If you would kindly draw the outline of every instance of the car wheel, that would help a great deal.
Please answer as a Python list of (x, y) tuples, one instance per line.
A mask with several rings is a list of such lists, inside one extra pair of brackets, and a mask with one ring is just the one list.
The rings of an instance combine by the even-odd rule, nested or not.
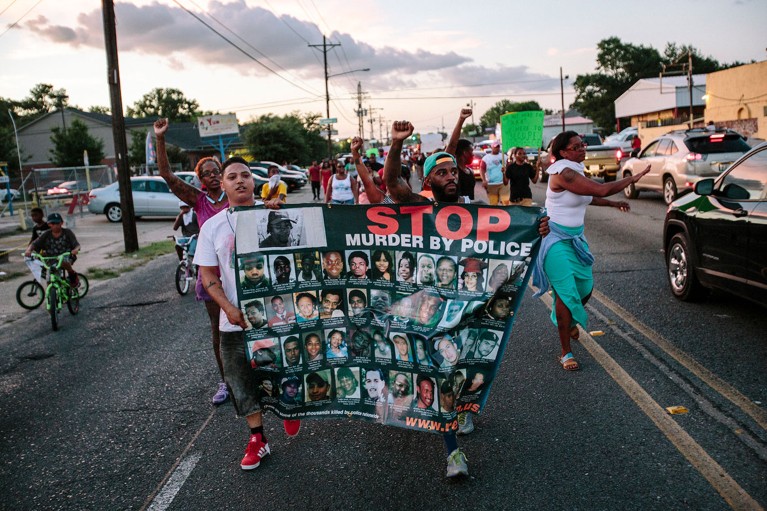
[(678, 233), (673, 236), (666, 252), (667, 274), (672, 293), (678, 299), (684, 301), (697, 301), (704, 297), (707, 293), (706, 289), (702, 286), (697, 278), (687, 238), (684, 234)]
[[(636, 188), (634, 183), (630, 183), (623, 191), (626, 198), (631, 199), (635, 199), (639, 197), (639, 192)], [(633, 176), (630, 171), (626, 171), (622, 174), (624, 178)]]
[(115, 203), (107, 205), (105, 209), (105, 214), (107, 218), (110, 222), (116, 223), (121, 222), (122, 218), (122, 211), (120, 205)]
[(677, 196), (677, 187), (672, 177), (668, 176), (664, 179), (663, 192), (663, 197), (666, 204), (669, 204), (675, 200)]

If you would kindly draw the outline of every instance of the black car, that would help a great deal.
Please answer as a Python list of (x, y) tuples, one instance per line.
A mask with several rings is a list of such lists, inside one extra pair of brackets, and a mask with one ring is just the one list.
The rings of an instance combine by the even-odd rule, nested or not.
[(671, 291), (679, 300), (692, 301), (704, 298), (709, 288), (721, 289), (767, 306), (767, 143), (762, 143), (745, 154), (717, 178), (702, 179), (696, 183), (693, 191), (670, 204), (664, 223), (664, 248)]
[(254, 168), (261, 168), (267, 171), (268, 176), (268, 168), (271, 166), (276, 166), (279, 170), (281, 180), (285, 182), (289, 191), (292, 191), (302, 187), (307, 183), (306, 175), (302, 172), (294, 171), (270, 161), (254, 161), (249, 163), (251, 170)]

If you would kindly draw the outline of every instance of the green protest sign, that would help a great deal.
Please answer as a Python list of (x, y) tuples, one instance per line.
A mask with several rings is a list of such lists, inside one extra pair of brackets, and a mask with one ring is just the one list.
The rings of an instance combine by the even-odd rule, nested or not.
[(513, 147), (526, 147), (539, 148), (542, 143), (544, 111), (524, 111), (508, 113), (501, 116), (502, 149), (504, 153)]
[(276, 211), (257, 207), (238, 209), (235, 236), (235, 264), (239, 305), (249, 324), (245, 332), (246, 353), (257, 378), (261, 407), (287, 419), (351, 417), (400, 427), (438, 433), (457, 429), (457, 413), (466, 410), (481, 412), (505, 350), (539, 245), (538, 226), (540, 208), (498, 207), (464, 204), (378, 205), (362, 206), (289, 206)]

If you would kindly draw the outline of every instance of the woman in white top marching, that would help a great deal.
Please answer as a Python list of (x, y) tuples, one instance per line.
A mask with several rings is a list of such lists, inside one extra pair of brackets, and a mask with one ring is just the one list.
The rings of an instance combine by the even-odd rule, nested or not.
[(351, 178), (344, 167), (339, 166), (335, 175), (333, 175), (327, 185), (325, 202), (332, 204), (356, 204), (358, 201), (358, 192), (356, 179)]
[(630, 209), (629, 204), (623, 201), (614, 201), (603, 198), (620, 192), (628, 185), (636, 182), (650, 170), (649, 166), (639, 174), (610, 183), (597, 183), (584, 176), (585, 146), (577, 132), (567, 131), (557, 135), (552, 143), (552, 153), (556, 160), (547, 170), (550, 175), (546, 197), (546, 209), (549, 216), (550, 234), (543, 239), (534, 271), (533, 282), (539, 289), (535, 296), (541, 296), (551, 284), (555, 303), (551, 318), (558, 330), (562, 350), (559, 361), (563, 368), (570, 371), (579, 369), (579, 365), (571, 353), (570, 340), (578, 338), (578, 325), (587, 326), (587, 316), (584, 306), (591, 294), (593, 287), (592, 265), (594, 260), (584, 234), (584, 221), (586, 206), (590, 205), (615, 207), (627, 213)]

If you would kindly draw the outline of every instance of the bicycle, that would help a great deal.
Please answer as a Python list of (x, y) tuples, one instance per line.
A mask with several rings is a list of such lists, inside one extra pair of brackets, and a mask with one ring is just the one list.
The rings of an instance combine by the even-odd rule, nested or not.
[[(36, 279), (22, 282), (17, 289), (16, 296), (17, 303), (23, 308), (29, 310), (35, 309), (41, 305), (45, 298), (45, 287), (47, 286), (45, 270), (42, 264), (38, 259), (28, 258), (25, 257), (25, 262)], [(79, 298), (84, 298), (89, 290), (89, 282), (85, 275), (78, 273), (78, 290)]]
[(193, 264), (193, 254), (190, 253), (190, 249), (198, 236), (195, 234), (189, 237), (167, 236), (174, 240), (177, 246), (181, 247), (182, 251), (182, 258), (176, 269), (175, 276), (175, 282), (178, 293), (183, 296), (187, 294), (192, 284), (191, 283), (196, 281), (197, 277), (197, 266)]
[(72, 287), (63, 272), (62, 265), (65, 258), (71, 255), (71, 252), (65, 252), (57, 256), (46, 257), (36, 253), (32, 253), (32, 258), (39, 260), (42, 265), (45, 274), (47, 278), (46, 283), (45, 294), (46, 308), (50, 314), (52, 329), (58, 331), (58, 315), (65, 302), (71, 315), (76, 315), (79, 311), (79, 304), (80, 296), (77, 287)]

